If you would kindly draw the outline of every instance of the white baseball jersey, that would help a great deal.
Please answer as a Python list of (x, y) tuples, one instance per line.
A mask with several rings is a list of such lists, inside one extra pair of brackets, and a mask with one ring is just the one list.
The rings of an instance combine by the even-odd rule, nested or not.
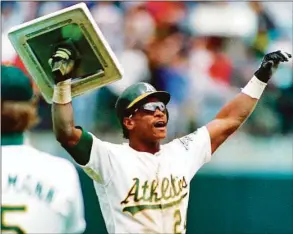
[(197, 131), (179, 139), (176, 139), (169, 143), (161, 146), (160, 151), (153, 155), (145, 152), (139, 152), (133, 149), (127, 144), (114, 144), (102, 141), (93, 136), (93, 141), (90, 158), (88, 165), (82, 166), (87, 174), (94, 180), (94, 184), (108, 232), (111, 233), (185, 233), (187, 209), (189, 197), (190, 185), (190, 181), (203, 164), (209, 161), (211, 157), (211, 143), (209, 134), (206, 127), (202, 127)]
[(29, 233), (81, 233), (85, 230), (84, 211), (82, 195), (77, 171), (71, 163), (64, 159), (55, 157), (39, 151), (27, 145), (10, 145), (8, 146), (2, 146), (2, 184), (1, 223), (1, 229), (3, 233), (12, 233), (16, 234)]

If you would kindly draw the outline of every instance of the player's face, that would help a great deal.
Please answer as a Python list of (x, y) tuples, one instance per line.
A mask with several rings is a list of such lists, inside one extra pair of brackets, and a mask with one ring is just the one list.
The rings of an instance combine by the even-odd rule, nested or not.
[(156, 98), (148, 99), (148, 102), (135, 110), (130, 119), (132, 121), (133, 127), (131, 130), (134, 135), (147, 141), (155, 141), (160, 140), (165, 138), (167, 133), (167, 121), (166, 106)]

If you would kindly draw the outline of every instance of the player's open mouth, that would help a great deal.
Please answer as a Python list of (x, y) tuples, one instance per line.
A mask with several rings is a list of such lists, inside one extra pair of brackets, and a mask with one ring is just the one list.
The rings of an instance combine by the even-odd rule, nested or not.
[(159, 122), (156, 122), (152, 125), (156, 128), (162, 128), (166, 127), (166, 122), (162, 121), (157, 121)]

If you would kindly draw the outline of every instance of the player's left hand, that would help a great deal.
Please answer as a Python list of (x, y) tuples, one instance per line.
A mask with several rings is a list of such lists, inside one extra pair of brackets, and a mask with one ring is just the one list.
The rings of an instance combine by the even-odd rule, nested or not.
[(289, 60), (292, 56), (291, 54), (279, 50), (274, 52), (266, 54), (263, 59), (260, 67), (254, 74), (257, 78), (263, 82), (267, 83), (272, 76), (276, 69), (277, 69), (280, 62), (288, 62)]

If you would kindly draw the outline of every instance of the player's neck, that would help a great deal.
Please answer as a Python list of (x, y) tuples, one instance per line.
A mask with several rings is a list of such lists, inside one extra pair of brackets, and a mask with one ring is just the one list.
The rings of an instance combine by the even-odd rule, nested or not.
[(129, 146), (135, 150), (141, 152), (145, 152), (153, 154), (157, 153), (160, 149), (160, 143), (159, 141), (151, 142), (140, 142), (142, 141), (132, 139), (132, 140), (129, 141)]

